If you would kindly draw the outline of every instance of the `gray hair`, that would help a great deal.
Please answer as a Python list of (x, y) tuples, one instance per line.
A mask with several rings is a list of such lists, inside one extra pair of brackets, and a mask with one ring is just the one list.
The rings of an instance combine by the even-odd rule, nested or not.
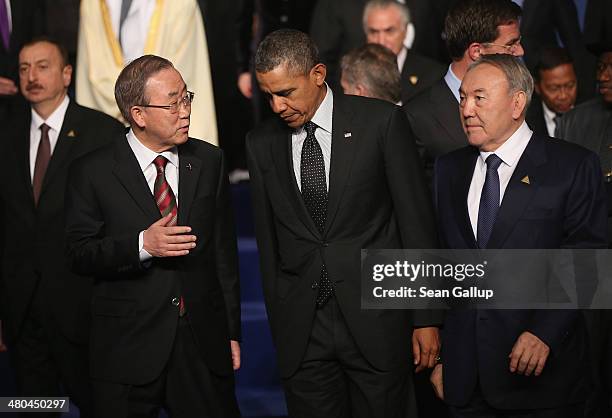
[(401, 19), (404, 27), (406, 27), (411, 21), (410, 11), (406, 5), (401, 3), (396, 0), (371, 0), (366, 3), (362, 17), (364, 31), (367, 31), (367, 18), (371, 12), (375, 9), (385, 9), (389, 7), (395, 7), (400, 13)]
[(368, 44), (351, 51), (342, 57), (341, 64), (342, 76), (349, 85), (354, 86), (361, 83), (373, 97), (388, 101), (395, 104), (399, 102), (401, 95), (400, 74), (398, 68), (395, 54), (387, 48), (378, 44)]
[(300, 31), (292, 29), (281, 29), (268, 34), (258, 46), (255, 56), (255, 71), (259, 73), (267, 73), (282, 65), (295, 74), (308, 74), (312, 68), (320, 62), (318, 50), (311, 38), (306, 34)]
[(470, 65), (467, 71), (468, 72), (484, 64), (492, 65), (502, 71), (505, 76), (509, 86), (509, 93), (513, 94), (521, 91), (525, 93), (527, 100), (525, 110), (526, 111), (530, 104), (534, 88), (534, 82), (532, 76), (527, 68), (520, 58), (507, 54), (491, 54), (481, 56), (481, 58)]

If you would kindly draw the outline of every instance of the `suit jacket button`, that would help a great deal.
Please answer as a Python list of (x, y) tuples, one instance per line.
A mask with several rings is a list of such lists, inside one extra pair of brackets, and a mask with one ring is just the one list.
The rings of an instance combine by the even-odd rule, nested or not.
[(317, 282), (313, 282), (311, 286), (312, 289), (316, 289), (318, 288), (318, 284)]
[(171, 301), (172, 305), (177, 306), (179, 306), (180, 301), (178, 297), (173, 297)]
[(323, 247), (328, 247), (329, 245), (329, 243), (328, 242), (324, 242), (322, 243)]

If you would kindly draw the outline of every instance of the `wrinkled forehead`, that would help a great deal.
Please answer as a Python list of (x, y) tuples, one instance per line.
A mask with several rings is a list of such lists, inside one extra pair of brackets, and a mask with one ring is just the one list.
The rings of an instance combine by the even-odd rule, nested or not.
[(173, 98), (182, 95), (186, 91), (187, 87), (180, 73), (175, 68), (167, 68), (159, 71), (148, 78), (145, 84), (145, 95), (149, 97), (161, 97)]
[(462, 81), (460, 89), (463, 93), (468, 93), (480, 91), (489, 91), (497, 90), (501, 88), (507, 89), (509, 88), (509, 84), (503, 71), (495, 66), (485, 63), (469, 69), (466, 73)]

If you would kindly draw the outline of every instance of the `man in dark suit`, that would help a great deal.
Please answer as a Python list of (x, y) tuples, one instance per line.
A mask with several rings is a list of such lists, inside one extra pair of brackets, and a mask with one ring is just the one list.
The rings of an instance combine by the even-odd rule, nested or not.
[[(418, 369), (433, 366), (438, 346), (438, 332), (426, 315), (414, 319), (408, 311), (368, 311), (360, 309), (360, 249), (365, 248), (431, 248), (436, 245), (431, 210), (416, 152), (405, 117), (396, 106), (382, 101), (333, 93), (325, 82), (326, 68), (319, 61), (315, 44), (302, 32), (290, 30), (272, 32), (260, 45), (256, 55), (257, 77), (277, 117), (258, 126), (247, 138), (247, 151), (265, 300), (278, 357), (290, 416), (326, 417), (335, 416), (376, 417), (397, 417), (414, 416), (411, 370), (412, 348)], [(413, 331), (413, 323), (424, 327)]]
[(147, 54), (133, 61), (121, 71), (115, 86), (115, 97), (124, 118), (129, 121), (131, 128), (127, 135), (118, 135), (114, 143), (75, 162), (69, 176), (66, 199), (68, 252), (72, 268), (82, 274), (94, 275), (90, 359), (96, 417), (157, 417), (162, 406), (174, 417), (238, 417), (239, 413), (234, 393), (233, 371), (239, 367), (240, 312), (236, 244), (223, 154), (218, 148), (188, 136), (192, 96), (179, 73), (167, 59)]
[(412, 39), (408, 41), (407, 34), (410, 27), (410, 13), (406, 6), (394, 0), (371, 0), (366, 3), (363, 15), (363, 26), (367, 42), (383, 45), (392, 51), (397, 56), (397, 65), (401, 75), (401, 103), (407, 103), (418, 94), (428, 88), (444, 75), (444, 65), (415, 52), (407, 44), (414, 40), (414, 33), (412, 33)]
[[(612, 242), (612, 40), (591, 44), (587, 47), (598, 57), (596, 76), (599, 88), (599, 96), (577, 106), (565, 115), (561, 120), (556, 132), (558, 137), (583, 146), (600, 155), (601, 173), (604, 177), (608, 204), (608, 217), (607, 234), (609, 246)], [(587, 405), (588, 412), (586, 416), (590, 418), (598, 418), (609, 417), (612, 411), (612, 310), (591, 310), (585, 312), (589, 334), (592, 359), (592, 367), (594, 387)]]
[(81, 410), (81, 416), (91, 416), (87, 352), (91, 280), (70, 274), (64, 256), (64, 197), (68, 167), (71, 161), (108, 143), (116, 135), (123, 131), (123, 126), (116, 120), (100, 112), (80, 106), (66, 96), (72, 72), (65, 49), (50, 39), (40, 38), (25, 45), (19, 55), (19, 75), (21, 92), (30, 105), (17, 115), (3, 133), (4, 164), (6, 172), (1, 181), (2, 242), (4, 247), (2, 257), (2, 305), (5, 312), (4, 322), (10, 348), (12, 364), (16, 372), (18, 393), (22, 396), (61, 396), (61, 386)]
[(535, 90), (536, 94), (533, 98), (527, 111), (526, 120), (531, 129), (540, 135), (554, 137), (556, 128), (564, 114), (573, 108), (577, 98), (577, 81), (573, 63), (565, 49), (555, 47), (543, 49), (533, 72)]
[[(581, 248), (605, 248), (606, 201), (597, 156), (584, 148), (561, 141), (534, 135), (525, 122), (525, 114), (533, 89), (533, 81), (526, 67), (516, 58), (505, 55), (485, 56), (469, 68), (462, 82), (460, 106), (463, 126), (470, 145), (439, 158), (435, 170), (435, 200), (441, 239), (445, 247), (454, 249)], [(588, 351), (583, 320), (579, 310), (496, 310), (457, 309), (447, 312), (444, 325), (442, 364), (436, 365), (431, 379), (437, 392), (449, 404), (451, 417), (474, 417), (569, 418), (582, 417), (589, 388)]]
[[(519, 27), (520, 7), (509, 0), (460, 0), (450, 9), (445, 22), (445, 31), (447, 46), (453, 61), (450, 65), (446, 75), (430, 88), (404, 106), (409, 121), (416, 138), (418, 148), (425, 167), (427, 176), (430, 180), (435, 158), (466, 145), (467, 140), (462, 129), (457, 108), (459, 100), (459, 87), (464, 74), (470, 64), (486, 54), (511, 54), (517, 56), (523, 56)], [(476, 21), (473, 16), (479, 17)]]

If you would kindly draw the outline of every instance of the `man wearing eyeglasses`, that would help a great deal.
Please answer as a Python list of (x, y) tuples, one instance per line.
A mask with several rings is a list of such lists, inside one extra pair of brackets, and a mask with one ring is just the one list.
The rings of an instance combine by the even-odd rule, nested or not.
[(93, 292), (91, 339), (91, 371), (95, 417), (157, 417), (161, 408), (166, 409), (170, 417), (238, 417), (239, 413), (235, 397), (233, 371), (240, 367), (240, 309), (236, 243), (223, 154), (217, 147), (189, 137), (191, 105), (194, 95), (187, 87), (181, 75), (167, 59), (147, 54), (135, 60), (122, 70), (115, 85), (115, 97), (123, 116), (130, 124), (130, 131), (112, 145), (75, 162), (70, 173), (66, 197), (68, 253), (73, 271), (97, 277)]
[(452, 61), (445, 76), (424, 92), (403, 106), (416, 137), (417, 145), (425, 167), (427, 176), (431, 178), (435, 158), (449, 152), (467, 145), (467, 138), (461, 126), (461, 119), (457, 110), (459, 102), (459, 89), (462, 79), (470, 64), (478, 60), (481, 56), (489, 54), (510, 54), (516, 56), (522, 56), (524, 52), (522, 47), (519, 27), (520, 7), (509, 0), (461, 0), (456, 2), (447, 14), (444, 31), (446, 42)]

